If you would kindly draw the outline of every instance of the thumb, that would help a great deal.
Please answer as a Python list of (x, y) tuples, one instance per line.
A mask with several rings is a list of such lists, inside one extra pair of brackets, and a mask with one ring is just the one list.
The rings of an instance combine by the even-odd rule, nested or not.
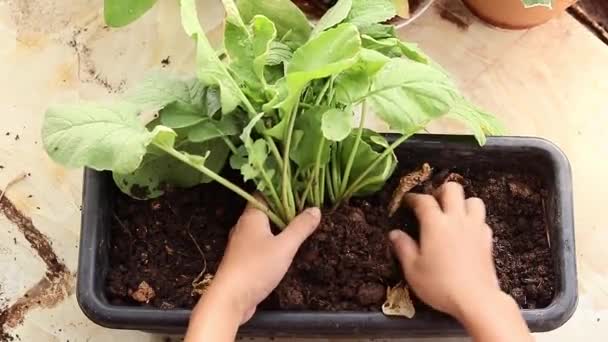
[(419, 249), (418, 245), (409, 235), (404, 232), (400, 230), (394, 230), (389, 233), (389, 238), (392, 244), (395, 253), (402, 267), (406, 276), (412, 272), (414, 264), (419, 255)]
[(320, 223), (321, 217), (321, 211), (317, 208), (309, 208), (296, 217), (277, 237), (281, 245), (285, 247), (289, 252), (295, 254), (302, 243), (313, 233)]

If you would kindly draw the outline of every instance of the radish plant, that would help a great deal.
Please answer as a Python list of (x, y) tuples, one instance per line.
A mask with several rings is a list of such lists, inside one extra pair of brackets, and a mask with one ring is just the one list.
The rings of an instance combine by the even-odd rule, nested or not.
[[(219, 182), (264, 211), (278, 227), (283, 227), (306, 206), (336, 205), (354, 196), (368, 195), (381, 189), (394, 170), (397, 162), (393, 149), (432, 120), (446, 115), (462, 120), (470, 127), (481, 145), (486, 135), (500, 133), (500, 126), (492, 116), (476, 108), (461, 95), (448, 75), (413, 44), (399, 40), (393, 27), (381, 23), (397, 14), (392, 0), (340, 0), (314, 27), (297, 7), (287, 0), (224, 0), (226, 19), (222, 54), (213, 49), (200, 25), (194, 0), (180, 0), (183, 28), (196, 44), (196, 77), (185, 79), (162, 73), (153, 74), (118, 99), (105, 103), (83, 103), (53, 106), (47, 110), (42, 132), (45, 148), (52, 159), (69, 167), (85, 167), (112, 171), (116, 186), (134, 198), (145, 199), (161, 196), (167, 185), (186, 187), (213, 181)], [(266, 201), (266, 205), (221, 175), (226, 164), (240, 171), (245, 181), (253, 182)], [(381, 135), (364, 127), (365, 118), (372, 113), (402, 135), (391, 144)], [(154, 120), (146, 123), (139, 114), (150, 111), (159, 112)], [(141, 1), (140, 11), (154, 1)], [(134, 18), (126, 17), (115, 23), (124, 23)], [(355, 109), (360, 109), (361, 116), (354, 116)]]

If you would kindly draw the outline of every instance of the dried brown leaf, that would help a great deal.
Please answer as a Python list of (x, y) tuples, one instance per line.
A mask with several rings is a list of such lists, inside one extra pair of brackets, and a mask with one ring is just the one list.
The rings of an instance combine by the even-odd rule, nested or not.
[(401, 178), (397, 187), (393, 193), (389, 206), (388, 210), (389, 212), (389, 216), (392, 216), (399, 208), (402, 204), (404, 196), (415, 187), (426, 181), (431, 177), (432, 173), (432, 169), (428, 163), (424, 163), (421, 168), (417, 170), (405, 175)]
[(399, 283), (394, 287), (387, 287), (387, 298), (385, 302), (382, 307), (383, 313), (388, 316), (400, 316), (409, 318), (413, 318), (415, 314), (415, 309), (412, 300), (411, 300), (408, 288), (403, 283)]
[(136, 301), (142, 303), (147, 303), (156, 296), (155, 290), (145, 281), (142, 281), (139, 285), (137, 290), (132, 292), (130, 295)]

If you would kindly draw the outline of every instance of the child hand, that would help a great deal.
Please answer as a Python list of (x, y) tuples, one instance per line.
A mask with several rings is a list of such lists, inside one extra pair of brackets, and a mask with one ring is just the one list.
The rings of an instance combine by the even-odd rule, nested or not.
[(492, 231), (485, 222), (485, 205), (479, 198), (465, 199), (464, 191), (461, 185), (450, 182), (443, 185), (435, 196), (418, 194), (407, 194), (406, 201), (414, 211), (420, 223), (420, 242), (418, 243), (401, 230), (392, 231), (389, 236), (397, 256), (401, 263), (405, 277), (419, 298), (434, 308), (458, 318), (462, 315), (463, 307), (472, 301), (483, 300), (485, 294), (493, 296), (500, 292), (492, 255)]
[(269, 295), (279, 283), (284, 276), (301, 244), (314, 232), (320, 222), (321, 214), (319, 208), (309, 208), (294, 219), (281, 233), (276, 236), (272, 234), (268, 218), (261, 210), (248, 206), (231, 232), (227, 248), (218, 270), (208, 291), (202, 299), (203, 303), (208, 298), (225, 298), (224, 303), (234, 308), (241, 324), (249, 320), (255, 311), (257, 305)]

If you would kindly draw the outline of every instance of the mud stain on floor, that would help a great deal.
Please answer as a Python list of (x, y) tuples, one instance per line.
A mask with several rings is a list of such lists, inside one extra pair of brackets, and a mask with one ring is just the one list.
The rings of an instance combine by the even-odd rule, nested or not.
[[(124, 80), (111, 80), (98, 69), (92, 58), (92, 52), (89, 47), (90, 41), (95, 34), (107, 30), (103, 22), (102, 15), (103, 2), (99, 0), (85, 1), (70, 1), (69, 4), (60, 1), (46, 0), (0, 0), (0, 2), (5, 1), (9, 7), (9, 13), (15, 25), (18, 53), (26, 53), (39, 52), (49, 42), (66, 42), (75, 52), (77, 59), (76, 77), (80, 82), (94, 84), (106, 89), (108, 93), (116, 93), (121, 92), (125, 84)], [(61, 78), (59, 84), (67, 85), (68, 79)]]
[[(93, 24), (90, 29), (88, 27), (78, 28), (73, 31), (71, 39), (67, 43), (75, 52), (77, 59), (77, 76), (79, 81), (83, 83), (93, 83), (105, 88), (108, 93), (119, 93), (123, 91), (126, 83), (126, 80), (120, 80), (115, 82), (111, 81), (100, 72), (98, 70), (92, 58), (92, 51), (88, 44), (89, 41), (93, 35), (91, 31)], [(98, 28), (98, 30), (105, 30), (105, 28)]]
[(28, 311), (34, 308), (51, 308), (57, 305), (74, 292), (74, 277), (63, 262), (59, 260), (47, 236), (41, 233), (33, 224), (32, 220), (19, 211), (7, 197), (3, 197), (0, 201), (0, 213), (4, 214), (19, 230), (46, 265), (46, 272), (44, 277), (11, 305), (0, 309), (0, 342), (9, 341), (13, 338), (6, 332), (5, 328), (13, 328), (22, 322)]
[(8, 4), (11, 18), (16, 25), (18, 35), (27, 32), (35, 32), (47, 34), (53, 34), (58, 33), (66, 29), (72, 23), (76, 20), (86, 15), (100, 11), (102, 4), (99, 0), (92, 3), (90, 1), (67, 1), (45, 0), (4, 0)]

